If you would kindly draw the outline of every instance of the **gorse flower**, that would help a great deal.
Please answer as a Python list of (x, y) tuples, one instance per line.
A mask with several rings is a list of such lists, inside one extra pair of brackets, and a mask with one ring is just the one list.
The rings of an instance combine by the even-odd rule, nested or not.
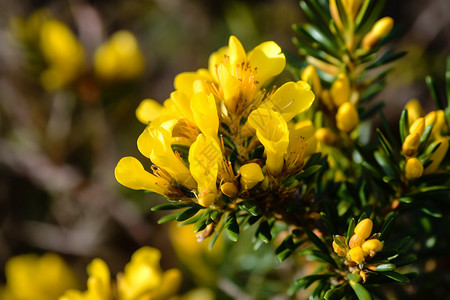
[(139, 249), (132, 255), (131, 260), (124, 268), (124, 272), (117, 275), (117, 280), (115, 283), (111, 281), (111, 275), (108, 267), (104, 261), (98, 258), (93, 260), (87, 267), (89, 277), (87, 283), (87, 290), (83, 292), (76, 290), (69, 290), (58, 300), (114, 300), (151, 299), (160, 300), (169, 299), (177, 294), (181, 281), (181, 272), (177, 269), (171, 269), (166, 271), (162, 271), (159, 264), (161, 257), (161, 253), (157, 249), (149, 247), (144, 247)]
[(40, 257), (34, 254), (26, 254), (13, 257), (8, 260), (5, 267), (5, 274), (7, 282), (6, 286), (0, 288), (0, 299), (5, 300), (56, 300), (68, 289), (73, 288), (77, 288), (79, 285), (73, 272), (60, 256), (51, 253), (47, 253)]
[(152, 99), (143, 100), (136, 112), (138, 119), (148, 125), (137, 141), (140, 152), (151, 160), (152, 175), (132, 158), (121, 159), (116, 169), (116, 177), (119, 182), (133, 189), (146, 189), (186, 203), (195, 203), (220, 211), (219, 216), (223, 213), (235, 211), (237, 207), (234, 203), (250, 197), (255, 189), (263, 189), (270, 202), (263, 201), (260, 205), (269, 205), (277, 196), (288, 197), (300, 183), (285, 189), (283, 183), (286, 177), (300, 173), (305, 161), (316, 149), (315, 130), (310, 120), (296, 124), (295, 117), (308, 109), (316, 98), (307, 82), (302, 81), (285, 83), (280, 87), (264, 88), (265, 84), (284, 69), (286, 62), (279, 46), (273, 42), (262, 43), (247, 53), (238, 39), (231, 35), (228, 46), (221, 49), (211, 55), (208, 69), (200, 69), (196, 72), (181, 73), (174, 78), (174, 90), (162, 106)]

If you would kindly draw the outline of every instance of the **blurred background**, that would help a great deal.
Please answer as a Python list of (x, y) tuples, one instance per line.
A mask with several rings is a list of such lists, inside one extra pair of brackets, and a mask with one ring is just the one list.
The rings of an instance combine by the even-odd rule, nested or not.
[[(114, 180), (114, 167), (121, 157), (130, 155), (145, 160), (137, 151), (136, 140), (144, 128), (135, 118), (135, 110), (142, 99), (150, 98), (163, 102), (173, 89), (173, 79), (179, 73), (205, 67), (212, 52), (227, 44), (229, 35), (236, 35), (248, 51), (265, 40), (274, 40), (287, 52), (300, 59), (291, 40), (293, 33), (291, 24), (306, 22), (295, 0), (237, 1), (182, 0), (108, 1), (62, 1), (0, 0), (0, 269), (4, 270), (5, 263), (10, 257), (20, 254), (54, 252), (61, 254), (81, 278), (85, 277), (85, 265), (95, 257), (101, 257), (107, 262), (114, 274), (121, 270), (133, 251), (146, 244), (162, 250), (162, 268), (177, 267), (184, 269), (185, 278), (183, 290), (200, 285), (214, 287), (218, 281), (206, 280), (222, 260), (231, 261), (229, 266), (220, 266), (222, 274), (243, 280), (243, 287), (233, 286), (233, 282), (219, 281), (220, 289), (228, 291), (218, 298), (265, 298), (250, 289), (264, 281), (267, 295), (274, 296), (286, 289), (276, 278), (295, 276), (295, 263), (280, 265), (267, 247), (259, 248), (257, 258), (241, 257), (253, 247), (243, 242), (231, 253), (216, 255), (206, 254), (205, 268), (197, 274), (192, 269), (200, 268), (185, 258), (178, 259), (176, 254), (184, 238), (195, 238), (168, 225), (157, 225), (157, 221), (164, 213), (150, 212), (150, 208), (164, 201), (150, 194), (126, 189)], [(450, 0), (402, 0), (388, 2), (384, 14), (392, 17), (404, 33), (393, 47), (397, 50), (405, 50), (409, 53), (398, 62), (388, 79), (388, 86), (378, 98), (386, 101), (389, 120), (395, 125), (403, 105), (411, 98), (419, 98), (426, 107), (431, 105), (424, 79), (427, 73), (443, 79), (446, 58), (450, 53)], [(203, 250), (189, 254), (193, 260), (198, 260)], [(0, 274), (0, 284), (6, 283), (3, 270)], [(171, 242), (169, 228), (178, 241)], [(286, 71), (282, 76), (292, 78)]]

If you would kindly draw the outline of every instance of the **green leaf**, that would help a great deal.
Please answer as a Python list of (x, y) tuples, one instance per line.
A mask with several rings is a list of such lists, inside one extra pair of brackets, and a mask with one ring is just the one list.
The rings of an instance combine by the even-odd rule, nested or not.
[(180, 222), (189, 219), (195, 215), (199, 210), (199, 208), (193, 207), (192, 207), (185, 210), (177, 215), (176, 220)]
[(256, 231), (256, 236), (258, 236), (264, 243), (268, 243), (271, 241), (272, 237), (271, 232), (271, 228), (267, 220), (263, 220), (259, 225)]
[(435, 81), (431, 76), (427, 76), (426, 78), (426, 82), (431, 94), (433, 101), (434, 99), (435, 104), (438, 109), (444, 109), (443, 105), (440, 101), (439, 97), (437, 96), (439, 95)]
[(171, 215), (167, 215), (160, 218), (157, 222), (159, 224), (161, 224), (176, 220), (178, 214), (169, 214)]
[(171, 210), (172, 210), (188, 207), (191, 205), (184, 203), (166, 203), (164, 204), (158, 205), (151, 208), (151, 211)]
[(379, 272), (382, 272), (391, 271), (395, 269), (396, 269), (396, 265), (391, 263), (386, 263), (388, 264), (381, 264), (377, 266), (375, 270)]
[(409, 254), (397, 258), (391, 261), (398, 267), (400, 267), (408, 265), (416, 261), (417, 261), (417, 256), (414, 254)]
[(428, 215), (433, 217), (436, 218), (441, 218), (443, 217), (442, 213), (435, 208), (427, 207), (420, 207), (421, 211)]
[(209, 218), (208, 214), (206, 213), (205, 213), (195, 222), (194, 227), (194, 232), (197, 233), (205, 229), (207, 225), (206, 222)]
[(391, 226), (396, 216), (396, 214), (395, 212), (391, 212), (386, 218), (386, 219), (383, 225), (381, 230), (380, 231), (379, 239), (382, 240), (383, 240), (384, 236)]
[(331, 253), (330, 252), (328, 248), (312, 231), (308, 230), (306, 230), (306, 232), (309, 238), (316, 246), (319, 249), (323, 252), (327, 254)]
[(235, 242), (238, 240), (239, 234), (239, 226), (237, 222), (235, 213), (231, 213), (228, 217), (225, 224), (225, 228), (227, 235), (228, 236), (230, 240)]
[(385, 152), (390, 158), (393, 157), (393, 150), (391, 145), (379, 128), (376, 129), (377, 133), (379, 142)]
[(240, 208), (246, 211), (252, 215), (253, 216), (258, 216), (258, 208), (256, 204), (250, 201), (247, 200), (238, 205)]
[(353, 217), (350, 221), (347, 231), (346, 238), (347, 242), (348, 242), (354, 233), (354, 229), (356, 225), (356, 222), (354, 218)]
[(410, 282), (409, 278), (402, 274), (392, 271), (388, 271), (386, 272), (380, 272), (380, 274), (384, 275), (384, 276), (394, 280), (398, 282), (404, 283), (408, 283)]
[(351, 281), (349, 281), (350, 285), (354, 291), (359, 300), (371, 300), (373, 299), (371, 295), (361, 284)]
[(322, 167), (322, 165), (313, 165), (305, 169), (300, 173), (296, 176), (297, 180), (303, 180), (313, 175), (319, 171)]
[(389, 50), (377, 60), (373, 63), (366, 67), (367, 70), (373, 69), (393, 61), (404, 56), (407, 52), (405, 51), (397, 52), (393, 52), (390, 50)]
[(399, 127), (400, 135), (402, 143), (403, 143), (406, 137), (409, 133), (409, 132), (408, 111), (406, 109), (402, 109), (404, 110), (402, 111), (399, 123)]
[(324, 298), (326, 300), (338, 300), (343, 299), (346, 293), (347, 284), (341, 284), (343, 285), (339, 286), (333, 288), (329, 290), (325, 293)]
[(311, 275), (303, 277), (295, 281), (295, 282), (290, 288), (288, 292), (288, 294), (292, 296), (294, 294), (299, 290), (301, 289), (305, 289), (307, 288), (316, 281), (321, 280), (328, 279), (337, 275), (333, 274), (317, 274), (315, 275)]

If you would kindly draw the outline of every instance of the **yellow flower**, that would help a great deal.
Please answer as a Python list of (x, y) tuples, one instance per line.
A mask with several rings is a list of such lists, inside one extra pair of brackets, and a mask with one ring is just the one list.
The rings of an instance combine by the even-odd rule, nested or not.
[(343, 104), (349, 100), (350, 96), (351, 89), (350, 82), (348, 78), (345, 74), (341, 73), (338, 77), (333, 83), (330, 91), (333, 103), (335, 107), (339, 107)]
[(267, 157), (266, 163), (267, 171), (276, 176), (281, 173), (284, 163), (284, 158), (283, 158), (289, 144), (289, 133), (286, 121), (281, 114), (270, 109), (264, 108), (258, 108), (249, 115), (248, 120), (249, 125), (256, 130), (256, 134), (259, 140), (264, 146), (266, 151)]
[(144, 70), (145, 65), (144, 58), (137, 41), (134, 35), (128, 31), (122, 30), (113, 34), (110, 39), (101, 45), (96, 51), (94, 57), (94, 65), (95, 71), (99, 77), (107, 81), (122, 81), (134, 79), (141, 75)]
[(444, 158), (447, 153), (449, 146), (449, 142), (447, 137), (439, 137), (432, 143), (435, 145), (440, 144), (436, 151), (434, 152), (430, 158), (432, 162), (429, 166), (425, 168), (424, 173), (425, 174), (430, 174), (435, 172), (439, 167)]
[(420, 143), (420, 135), (416, 132), (409, 134), (405, 139), (402, 146), (402, 151), (404, 155), (408, 157), (415, 156)]
[(264, 176), (262, 172), (261, 168), (258, 164), (254, 163), (249, 163), (242, 166), (241, 165), (240, 172), (241, 176), (240, 181), (242, 188), (247, 189), (251, 189), (264, 179)]
[(368, 256), (369, 254), (372, 258), (374, 256), (376, 252), (381, 251), (383, 247), (383, 244), (377, 239), (369, 239), (363, 243), (362, 248), (364, 256)]
[(362, 264), (362, 263), (364, 259), (364, 254), (362, 248), (361, 249), (360, 245), (349, 250), (348, 255), (347, 255), (349, 260), (351, 260), (357, 263), (358, 264)]
[(321, 94), (322, 90), (320, 79), (317, 73), (316, 68), (312, 65), (308, 65), (305, 69), (302, 74), (301, 79), (311, 85), (315, 95), (319, 96)]
[(317, 145), (317, 141), (315, 137), (315, 128), (310, 120), (306, 120), (298, 123), (293, 126), (289, 130), (289, 145), (284, 157), (285, 161), (285, 165), (288, 173), (294, 173), (298, 172), (302, 168), (304, 163), (304, 159), (308, 157), (316, 151)]
[(142, 123), (147, 125), (159, 117), (164, 113), (164, 106), (163, 106), (158, 102), (152, 99), (146, 99), (142, 101), (141, 102), (136, 110), (136, 116), (138, 120)]
[(149, 158), (156, 165), (164, 170), (180, 184), (190, 189), (195, 188), (197, 184), (187, 168), (179, 157), (176, 156), (171, 147), (171, 135), (167, 130), (161, 127), (159, 128), (147, 127), (138, 139), (138, 148), (143, 155)]
[(87, 270), (89, 277), (87, 281), (87, 290), (83, 292), (76, 290), (69, 290), (58, 300), (110, 300), (114, 298), (118, 300), (147, 299), (163, 300), (168, 299), (176, 294), (181, 282), (181, 274), (179, 270), (175, 269), (171, 269), (165, 272), (161, 270), (159, 263), (161, 255), (159, 250), (149, 247), (144, 247), (137, 250), (132, 256), (131, 261), (125, 266), (124, 273), (117, 274), (117, 284), (112, 284), (109, 268), (103, 260), (96, 258), (88, 265)]
[(118, 298), (121, 300), (146, 299), (167, 299), (176, 294), (181, 284), (181, 272), (177, 269), (170, 269), (164, 272), (161, 270), (160, 265), (161, 254), (159, 250), (149, 247), (144, 247), (139, 249), (132, 255), (131, 260), (124, 268), (124, 273), (117, 276)]
[(337, 135), (327, 128), (319, 128), (315, 133), (315, 135), (316, 139), (326, 146), (330, 146), (334, 144), (338, 141), (338, 139)]
[(424, 169), (423, 165), (422, 164), (416, 157), (411, 157), (413, 158), (408, 158), (406, 163), (405, 166), (405, 177), (409, 180), (413, 180), (419, 178), (423, 175)]
[(197, 126), (205, 136), (213, 137), (219, 144), (219, 140), (217, 135), (219, 126), (219, 120), (217, 111), (216, 101), (212, 93), (208, 95), (204, 92), (199, 92), (192, 97), (190, 104), (194, 119)]
[(168, 191), (171, 185), (170, 182), (163, 178), (155, 176), (146, 171), (142, 165), (136, 158), (132, 157), (123, 157), (118, 163), (115, 169), (115, 176), (117, 181), (123, 185), (129, 188), (137, 190), (146, 190), (150, 191), (155, 192), (162, 195), (167, 195), (170, 193)]
[(40, 46), (45, 59), (49, 65), (48, 69), (41, 74), (41, 80), (45, 89), (50, 90), (57, 90), (74, 81), (84, 69), (85, 65), (85, 56), (83, 47), (66, 25), (59, 21), (54, 19), (48, 19), (43, 24), (40, 33)]
[(423, 110), (421, 104), (419, 100), (415, 98), (413, 98), (406, 103), (405, 108), (407, 110), (408, 114), (408, 121), (409, 125), (412, 125), (414, 122), (416, 120), (422, 116), (423, 114)]
[(348, 133), (350, 132), (358, 125), (359, 121), (359, 116), (354, 105), (349, 102), (346, 102), (340, 106), (337, 112), (336, 117), (336, 125), (339, 130)]
[(302, 81), (296, 82), (289, 82), (284, 84), (276, 90), (270, 98), (259, 107), (270, 108), (280, 113), (286, 121), (291, 120), (294, 116), (303, 112), (309, 108), (312, 104), (315, 98), (310, 86), (306, 82)]
[(389, 17), (384, 17), (376, 22), (373, 26), (369, 33), (365, 36), (362, 42), (362, 44), (363, 48), (368, 50), (372, 49), (375, 45), (379, 43), (381, 39), (387, 35), (392, 29), (394, 24), (393, 23), (393, 19)]
[(365, 218), (358, 223), (354, 229), (354, 233), (358, 235), (363, 239), (367, 239), (369, 237), (373, 227), (373, 223), (371, 219), (367, 218)]
[(423, 118), (419, 118), (414, 121), (414, 122), (410, 127), (410, 134), (412, 133), (416, 133), (420, 136), (422, 135), (425, 129), (425, 119)]
[(6, 286), (0, 289), (0, 299), (5, 300), (55, 300), (65, 292), (66, 289), (79, 287), (75, 276), (68, 266), (61, 257), (55, 254), (49, 253), (40, 257), (34, 254), (26, 254), (13, 257), (8, 260), (5, 267)]
[(214, 138), (200, 134), (195, 142), (191, 146), (189, 152), (189, 156), (190, 170), (192, 175), (198, 183), (198, 189), (199, 193), (198, 197), (199, 203), (203, 206), (207, 207), (214, 203), (217, 196), (218, 196), (216, 182), (217, 184), (217, 176), (219, 168), (219, 161), (223, 155), (218, 144)]

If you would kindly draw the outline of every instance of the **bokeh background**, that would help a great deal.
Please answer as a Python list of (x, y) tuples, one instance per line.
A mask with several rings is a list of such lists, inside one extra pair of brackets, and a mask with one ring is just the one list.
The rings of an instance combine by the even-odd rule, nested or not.
[[(227, 44), (229, 34), (237, 35), (247, 50), (266, 40), (274, 40), (288, 53), (300, 59), (291, 40), (293, 33), (291, 24), (306, 22), (296, 0), (236, 1), (183, 0), (107, 1), (62, 1), (0, 0), (0, 270), (11, 256), (20, 254), (54, 252), (61, 254), (83, 279), (85, 266), (93, 257), (102, 257), (110, 266), (113, 274), (121, 270), (133, 251), (144, 245), (157, 246), (163, 253), (162, 268), (181, 267), (185, 273), (185, 290), (202, 282), (177, 256), (169, 237), (169, 225), (157, 225), (157, 221), (164, 213), (150, 212), (150, 208), (163, 200), (150, 194), (128, 190), (114, 180), (114, 167), (121, 157), (130, 155), (144, 159), (137, 151), (136, 140), (144, 128), (135, 118), (135, 110), (142, 99), (151, 98), (162, 102), (169, 97), (176, 74), (207, 66), (209, 54)], [(408, 54), (396, 63), (394, 71), (388, 77), (388, 86), (377, 98), (386, 101), (385, 111), (392, 124), (396, 123), (402, 106), (411, 98), (419, 98), (426, 108), (432, 106), (424, 79), (427, 73), (443, 79), (446, 58), (450, 53), (450, 0), (402, 0), (389, 1), (383, 14), (393, 17), (404, 33), (392, 46), (397, 50), (407, 50)], [(41, 55), (38, 43), (26, 42), (20, 32), (17, 19), (27, 20), (36, 10), (67, 24), (85, 49), (86, 66), (76, 80), (59, 89), (49, 90), (43, 87), (40, 77), (48, 65)], [(93, 64), (96, 49), (117, 30), (127, 30), (135, 35), (144, 57), (145, 67), (144, 72), (128, 80), (105, 80), (96, 75)], [(259, 283), (263, 279), (245, 277), (253, 268), (262, 278), (273, 277), (273, 285), (267, 285), (273, 295), (286, 288), (275, 280), (282, 274), (287, 278), (295, 273), (295, 267), (275, 265), (275, 258), (263, 249), (259, 254), (268, 264), (258, 264), (258, 260), (231, 255), (222, 259), (234, 259), (236, 268), (229, 266), (223, 273), (240, 278), (250, 286)], [(222, 297), (249, 299), (229, 282), (220, 282), (228, 295)], [(242, 254), (251, 251), (251, 246), (241, 243)], [(0, 284), (5, 283), (5, 274), (0, 272)], [(286, 72), (281, 75), (290, 79), (290, 74)], [(215, 257), (215, 263), (220, 264), (220, 258)]]

